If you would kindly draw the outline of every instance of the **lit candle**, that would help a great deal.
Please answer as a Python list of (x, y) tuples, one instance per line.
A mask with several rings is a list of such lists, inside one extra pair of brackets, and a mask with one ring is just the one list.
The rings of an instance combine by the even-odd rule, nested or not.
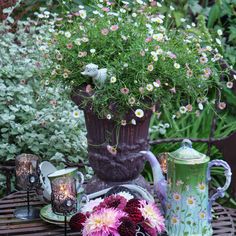
[(31, 185), (35, 183), (36, 182), (37, 182), (39, 174), (39, 164), (40, 158), (37, 156), (29, 154), (22, 154), (18, 156), (17, 156), (15, 161), (16, 167), (16, 185), (17, 189), (27, 190), (28, 189), (34, 187)]
[(76, 188), (76, 180), (72, 177), (60, 177), (56, 178), (51, 181), (52, 195), (52, 208), (55, 214), (63, 214), (65, 215), (69, 213), (76, 212), (77, 210)]

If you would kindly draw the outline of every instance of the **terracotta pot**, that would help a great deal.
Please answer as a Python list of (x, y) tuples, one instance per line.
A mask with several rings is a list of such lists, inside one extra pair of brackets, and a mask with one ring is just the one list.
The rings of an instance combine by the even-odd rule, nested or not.
[[(150, 120), (152, 114), (152, 110), (145, 111), (145, 116), (140, 119), (136, 119), (136, 125), (130, 124), (123, 126), (117, 125), (113, 120), (103, 119), (99, 119), (96, 115), (88, 105), (84, 110), (85, 119), (87, 131), (88, 149), (88, 154), (89, 162), (95, 173), (95, 175), (92, 180), (87, 186), (87, 191), (88, 193), (97, 191), (108, 187), (125, 183), (134, 183), (146, 188), (149, 187), (145, 180), (140, 174), (144, 168), (145, 162), (145, 157), (138, 152), (148, 149), (148, 132)], [(72, 94), (72, 100), (80, 107), (86, 93), (77, 91)], [(108, 145), (113, 146), (117, 145), (117, 154), (112, 154), (108, 149)], [(134, 115), (132, 111), (125, 116), (125, 120), (130, 121)]]

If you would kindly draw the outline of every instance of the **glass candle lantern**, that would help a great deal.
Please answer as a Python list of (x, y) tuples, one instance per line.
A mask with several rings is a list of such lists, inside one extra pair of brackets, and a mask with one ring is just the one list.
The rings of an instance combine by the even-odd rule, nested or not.
[(17, 156), (15, 161), (16, 169), (16, 188), (22, 190), (30, 190), (37, 186), (38, 183), (39, 185), (39, 176), (40, 172), (39, 165), (40, 159), (38, 156), (30, 154), (22, 154)]
[(76, 179), (71, 176), (65, 176), (63, 177), (58, 177), (52, 180), (51, 181), (51, 187), (52, 191), (51, 195), (52, 203), (52, 209), (54, 213), (60, 215), (64, 215), (64, 219), (65, 233), (64, 235), (67, 235), (67, 221), (66, 219), (67, 215), (74, 213), (77, 211), (77, 196), (76, 183)]
[(38, 209), (34, 207), (30, 206), (30, 198), (29, 191), (39, 187), (39, 182), (40, 184), (39, 178), (40, 172), (39, 165), (40, 159), (38, 156), (30, 154), (22, 154), (17, 156), (15, 160), (16, 170), (16, 188), (20, 190), (26, 190), (27, 192), (27, 207), (17, 207), (14, 212), (16, 218), (25, 219), (33, 219), (38, 217), (39, 215), (39, 209)]
[(67, 177), (60, 177), (53, 179), (51, 183), (52, 193), (52, 207), (53, 211), (55, 214), (66, 215), (77, 212), (77, 200), (76, 195), (77, 197), (76, 184), (76, 179), (70, 176), (65, 176)]

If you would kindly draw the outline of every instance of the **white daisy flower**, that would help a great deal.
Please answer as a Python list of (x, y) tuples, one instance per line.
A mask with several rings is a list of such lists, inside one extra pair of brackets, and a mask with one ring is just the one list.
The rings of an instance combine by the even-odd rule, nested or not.
[(90, 49), (90, 53), (94, 54), (96, 51), (96, 49)]
[(66, 73), (63, 73), (63, 78), (68, 78), (69, 77), (68, 73), (64, 72)]
[(121, 124), (122, 126), (126, 126), (127, 123), (126, 120), (121, 120)]
[(179, 109), (179, 111), (182, 115), (183, 114), (187, 112), (187, 108), (185, 106), (181, 106)]
[(161, 49), (157, 49), (156, 51), (157, 55), (159, 55), (163, 54), (163, 50)]
[(150, 70), (150, 72), (153, 71), (154, 68), (152, 64), (149, 64), (147, 68), (149, 72)]
[(178, 69), (180, 68), (180, 64), (179, 64), (175, 62), (174, 65), (175, 68)]
[(147, 84), (146, 89), (149, 91), (153, 91), (154, 86), (151, 84)]
[(77, 110), (72, 112), (74, 113), (72, 114), (74, 118), (79, 118), (80, 116), (80, 112)]
[[(144, 111), (141, 109), (136, 109), (135, 114), (138, 118), (142, 118), (144, 115)], [(135, 123), (136, 123), (136, 122), (135, 121)]]
[(87, 16), (87, 14), (85, 10), (81, 10), (80, 9), (79, 14), (82, 19), (85, 19)]
[(221, 36), (222, 36), (223, 33), (221, 29), (218, 29), (217, 32), (218, 35)]
[(78, 46), (82, 45), (81, 44), (80, 38), (78, 38), (74, 40), (74, 43)]
[(106, 118), (109, 120), (111, 119), (111, 114), (107, 114)]
[(128, 100), (130, 105), (134, 105), (135, 103), (135, 98), (134, 97), (130, 97), (129, 100)]
[(160, 42), (161, 41), (164, 39), (164, 35), (161, 33), (157, 33), (159, 34), (155, 34), (153, 35), (153, 39)]
[(112, 76), (110, 79), (110, 83), (115, 83), (117, 80), (115, 76)]
[(64, 34), (66, 38), (70, 38), (71, 37), (71, 33), (67, 31), (68, 32), (64, 32), (66, 33)]
[(159, 86), (160, 88), (160, 83), (159, 83), (155, 81), (156, 82), (153, 82), (154, 87), (158, 88)]

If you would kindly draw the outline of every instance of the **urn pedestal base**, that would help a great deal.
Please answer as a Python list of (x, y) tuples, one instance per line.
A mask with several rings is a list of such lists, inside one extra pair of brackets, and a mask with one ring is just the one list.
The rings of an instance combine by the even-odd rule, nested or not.
[(129, 181), (119, 182), (107, 182), (100, 179), (95, 175), (86, 185), (85, 190), (86, 194), (88, 194), (96, 192), (101, 190), (119, 185), (126, 184), (134, 184), (142, 187), (146, 189), (150, 192), (151, 191), (151, 187), (150, 187), (149, 183), (147, 183), (143, 176), (139, 175), (139, 177), (135, 179)]

